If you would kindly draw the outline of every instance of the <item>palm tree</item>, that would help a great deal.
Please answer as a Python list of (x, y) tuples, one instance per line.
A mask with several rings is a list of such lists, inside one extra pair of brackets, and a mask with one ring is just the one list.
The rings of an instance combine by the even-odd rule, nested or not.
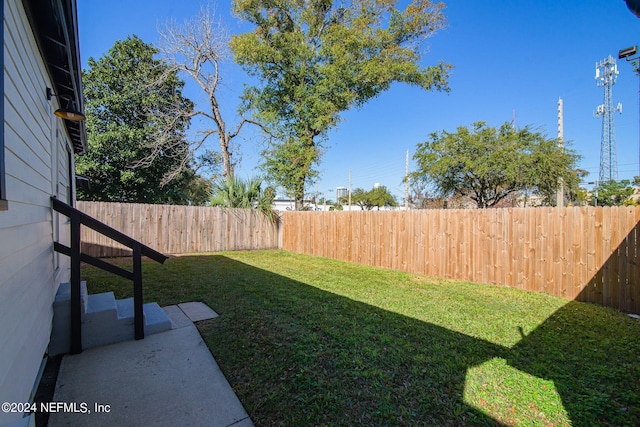
[(231, 176), (226, 178), (222, 178), (214, 182), (211, 203), (212, 206), (216, 206), (232, 208), (254, 209), (266, 216), (272, 222), (276, 223), (280, 220), (277, 212), (273, 210), (272, 204), (274, 197), (274, 193), (270, 187), (262, 191), (262, 179), (255, 177), (245, 180), (235, 176)]

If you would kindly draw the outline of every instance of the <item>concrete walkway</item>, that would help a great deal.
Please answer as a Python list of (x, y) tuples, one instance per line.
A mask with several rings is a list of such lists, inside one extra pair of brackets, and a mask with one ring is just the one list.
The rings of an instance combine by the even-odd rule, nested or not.
[(66, 402), (72, 404), (49, 416), (49, 426), (199, 426), (242, 427), (253, 426), (252, 422), (209, 351), (192, 321), (204, 320), (216, 314), (202, 303), (188, 303), (163, 308), (173, 322), (173, 330), (147, 336), (144, 340), (124, 342), (85, 350), (80, 355), (68, 355), (63, 357), (55, 389), (53, 402)]

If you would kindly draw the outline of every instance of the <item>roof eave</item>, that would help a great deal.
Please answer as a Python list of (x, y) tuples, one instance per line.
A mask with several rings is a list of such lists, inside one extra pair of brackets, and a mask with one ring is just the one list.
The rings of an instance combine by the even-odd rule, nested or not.
[[(81, 76), (81, 64), (80, 60), (76, 0), (22, 0), (41, 54), (52, 82), (54, 94), (73, 99), (79, 111), (84, 111)], [(83, 154), (87, 149), (86, 127), (84, 122), (64, 120), (66, 130), (76, 154)]]

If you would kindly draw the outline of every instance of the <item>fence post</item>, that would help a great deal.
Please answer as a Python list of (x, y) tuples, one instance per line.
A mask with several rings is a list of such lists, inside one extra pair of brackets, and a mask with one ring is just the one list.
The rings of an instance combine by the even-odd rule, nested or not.
[(70, 334), (70, 354), (78, 354), (82, 352), (82, 338), (81, 325), (82, 321), (81, 304), (81, 282), (80, 278), (81, 236), (81, 222), (79, 214), (73, 212), (69, 214), (71, 222), (71, 246), (70, 303), (71, 304), (70, 311)]
[(144, 338), (144, 327), (143, 304), (142, 274), (141, 249), (141, 243), (136, 243), (133, 248), (133, 275), (134, 297), (134, 311), (135, 333), (135, 339), (139, 340)]

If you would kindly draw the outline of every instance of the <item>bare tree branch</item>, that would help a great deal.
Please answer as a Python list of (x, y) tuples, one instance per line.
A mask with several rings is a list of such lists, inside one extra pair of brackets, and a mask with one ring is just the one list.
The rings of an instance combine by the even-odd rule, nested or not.
[(232, 141), (239, 133), (245, 123), (256, 123), (243, 118), (234, 132), (229, 132), (218, 101), (217, 91), (222, 80), (220, 72), (220, 65), (231, 56), (228, 44), (230, 39), (229, 34), (220, 21), (215, 18), (215, 9), (210, 6), (203, 6), (196, 17), (179, 24), (172, 20), (159, 30), (160, 36), (160, 50), (163, 57), (172, 70), (186, 74), (197, 83), (207, 96), (209, 104), (210, 111), (195, 111), (190, 113), (190, 117), (200, 116), (209, 120), (212, 124), (211, 129), (207, 130), (204, 137), (192, 143), (192, 152), (201, 147), (205, 140), (213, 134), (217, 134), (219, 143), (223, 166), (222, 174), (225, 178), (233, 175), (235, 164), (231, 159)]

